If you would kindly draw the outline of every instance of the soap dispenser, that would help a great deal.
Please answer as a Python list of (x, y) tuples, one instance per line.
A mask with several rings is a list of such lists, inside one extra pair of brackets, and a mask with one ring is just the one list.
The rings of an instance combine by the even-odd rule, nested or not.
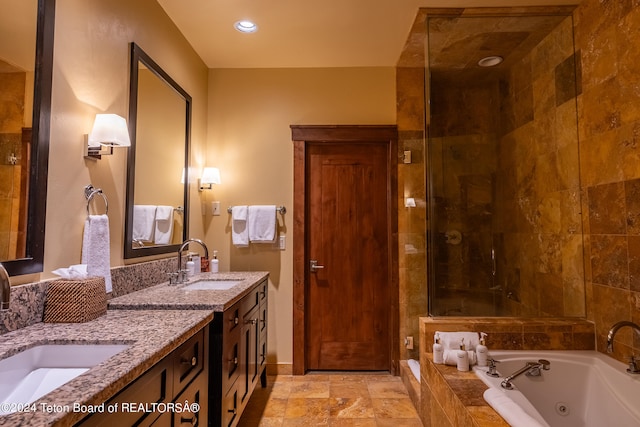
[(214, 250), (213, 253), (213, 257), (210, 264), (210, 271), (213, 273), (218, 273), (219, 271), (219, 261), (217, 257), (217, 251)]
[(469, 355), (466, 350), (464, 342), (464, 338), (461, 339), (460, 348), (456, 355), (456, 363), (458, 371), (469, 371)]
[(487, 334), (483, 332), (480, 332), (480, 337), (479, 344), (476, 348), (476, 352), (477, 362), (478, 366), (482, 366), (483, 367), (488, 365), (488, 349), (486, 345), (486, 338)]
[(434, 340), (433, 351), (433, 362), (437, 364), (443, 364), (444, 362), (444, 350), (443, 346), (440, 342), (439, 332), (436, 332)]

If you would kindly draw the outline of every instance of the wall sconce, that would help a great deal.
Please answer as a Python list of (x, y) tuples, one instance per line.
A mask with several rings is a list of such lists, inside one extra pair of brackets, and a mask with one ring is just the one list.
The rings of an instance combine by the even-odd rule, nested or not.
[[(113, 146), (128, 147), (131, 145), (126, 120), (122, 117), (115, 114), (96, 114), (94, 124), (90, 134), (85, 135), (85, 158), (97, 160), (103, 155), (113, 155)], [(108, 149), (103, 149), (103, 146), (108, 147)]]
[(202, 175), (199, 181), (199, 191), (207, 190), (211, 190), (213, 184), (220, 184), (221, 182), (220, 172), (218, 168), (208, 167), (204, 167)]
[(415, 198), (411, 197), (407, 197), (406, 199), (405, 197), (405, 207), (408, 208), (414, 208), (416, 207), (416, 203)]

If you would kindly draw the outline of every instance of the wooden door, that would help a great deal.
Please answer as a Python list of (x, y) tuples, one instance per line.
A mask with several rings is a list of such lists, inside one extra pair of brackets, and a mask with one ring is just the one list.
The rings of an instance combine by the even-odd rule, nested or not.
[(308, 338), (307, 342), (308, 370), (389, 370), (389, 294), (388, 235), (389, 215), (387, 195), (388, 181), (387, 153), (388, 149), (386, 142), (355, 142), (351, 143), (321, 143), (308, 145), (308, 228), (309, 262), (316, 261), (323, 268), (310, 268), (308, 274), (309, 291)]
[[(397, 170), (398, 154), (396, 126), (380, 125), (353, 126), (349, 125), (291, 125), (294, 149), (293, 274), (293, 374), (299, 376), (312, 369), (358, 370), (380, 369), (398, 373), (399, 337), (397, 226)], [(326, 267), (312, 272), (309, 265), (311, 259)], [(320, 173), (314, 173), (320, 164)], [(387, 159), (382, 161), (382, 151)]]

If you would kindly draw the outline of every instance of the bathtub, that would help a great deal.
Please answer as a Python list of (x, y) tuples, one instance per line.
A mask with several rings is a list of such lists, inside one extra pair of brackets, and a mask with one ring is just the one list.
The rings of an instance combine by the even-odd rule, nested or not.
[[(489, 396), (509, 397), (508, 405), (527, 414), (519, 417), (505, 418), (512, 425), (537, 425), (555, 427), (608, 427), (640, 426), (640, 375), (631, 375), (626, 372), (626, 365), (598, 352), (592, 351), (490, 351), (490, 357), (500, 362), (497, 367), (500, 378), (494, 378), (487, 375), (488, 367), (474, 367), (477, 376), (490, 387)], [(524, 366), (529, 361), (537, 362), (540, 358), (550, 361), (550, 370), (542, 372), (540, 377), (530, 377), (523, 374), (512, 381), (514, 390), (505, 390), (500, 385), (503, 379)], [(503, 414), (493, 405), (497, 412)], [(512, 422), (513, 418), (519, 422)]]

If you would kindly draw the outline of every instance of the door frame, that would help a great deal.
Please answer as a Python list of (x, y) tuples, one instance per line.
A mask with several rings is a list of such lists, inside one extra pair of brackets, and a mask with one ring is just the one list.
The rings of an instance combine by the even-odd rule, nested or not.
[(387, 144), (387, 161), (389, 173), (387, 181), (387, 205), (389, 222), (387, 229), (388, 245), (388, 279), (390, 287), (389, 348), (390, 372), (394, 375), (399, 374), (399, 290), (398, 267), (398, 178), (398, 161), (397, 126), (393, 125), (291, 125), (294, 156), (294, 164), (293, 233), (294, 237), (293, 242), (293, 362), (292, 371), (294, 375), (304, 375), (307, 370), (306, 345), (307, 323), (312, 320), (307, 318), (308, 289), (307, 284), (308, 267), (305, 261), (308, 257), (307, 232), (307, 199), (306, 195), (307, 181), (306, 147), (311, 143), (341, 143), (378, 142)]

